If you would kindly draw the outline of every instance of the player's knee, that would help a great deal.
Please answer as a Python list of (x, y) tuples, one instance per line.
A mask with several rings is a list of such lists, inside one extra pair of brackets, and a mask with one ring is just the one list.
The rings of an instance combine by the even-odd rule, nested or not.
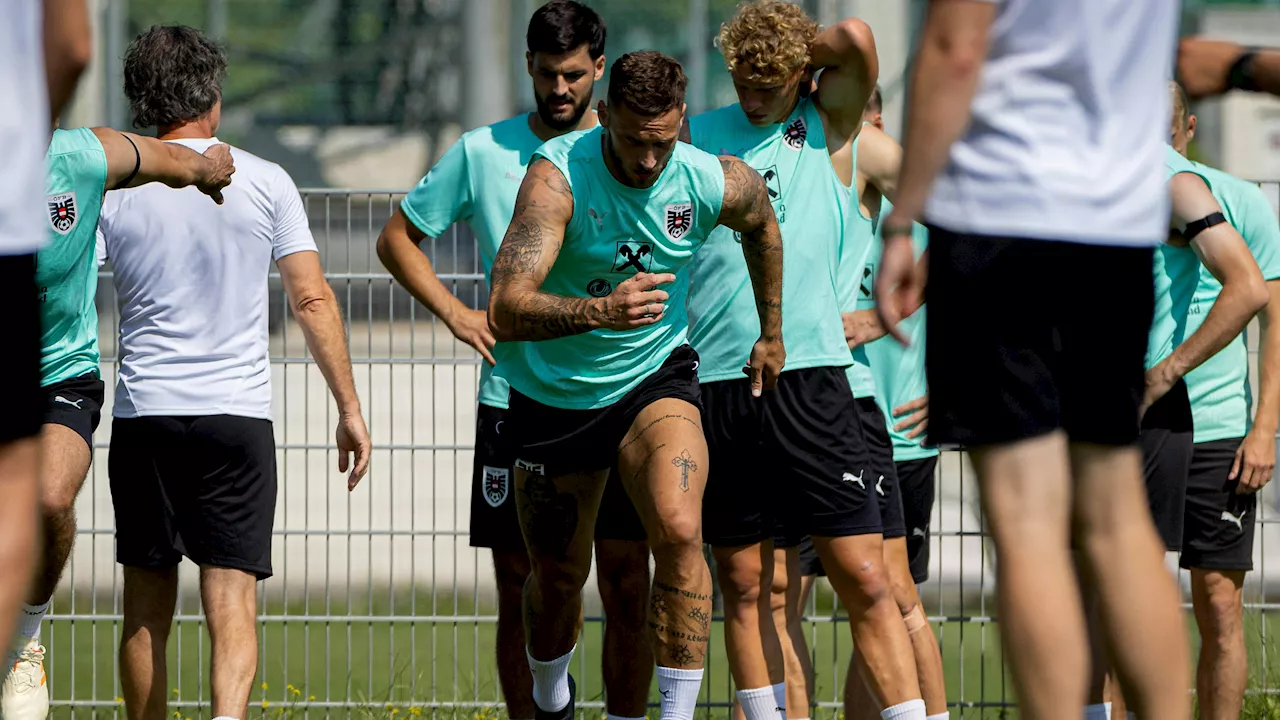
[(891, 584), (883, 564), (873, 561), (858, 562), (851, 576), (855, 591), (855, 598), (858, 604), (868, 608), (884, 603), (895, 603)]
[(1232, 582), (1223, 578), (1221, 582), (1209, 583), (1206, 595), (1207, 612), (1202, 614), (1207, 620), (1208, 627), (1202, 628), (1201, 633), (1222, 637), (1231, 635), (1242, 626), (1242, 598)]
[(579, 593), (585, 584), (589, 573), (589, 563), (582, 566), (566, 561), (544, 561), (534, 563), (533, 574), (544, 601), (573, 597)]
[(673, 560), (686, 559), (691, 555), (702, 556), (702, 523), (698, 512), (682, 512), (662, 519), (652, 545), (652, 550), (655, 560)]
[(732, 562), (718, 562), (717, 566), (721, 589), (727, 601), (740, 606), (754, 606), (759, 603), (763, 594), (761, 574), (762, 570), (759, 562), (751, 562), (750, 553), (739, 553)]
[(41, 510), (43, 517), (47, 520), (65, 521), (69, 517), (74, 519), (74, 510), (77, 493), (77, 484), (73, 483), (51, 482), (44, 482), (41, 491)]

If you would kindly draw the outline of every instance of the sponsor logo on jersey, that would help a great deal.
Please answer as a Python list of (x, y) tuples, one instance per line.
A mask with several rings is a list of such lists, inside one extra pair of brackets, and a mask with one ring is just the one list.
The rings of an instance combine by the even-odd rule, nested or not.
[(648, 272), (651, 265), (653, 253), (653, 247), (649, 242), (633, 241), (619, 241), (617, 245), (617, 249), (611, 272), (615, 273), (630, 272)]
[(692, 203), (669, 204), (665, 208), (665, 224), (666, 234), (673, 240), (679, 240), (691, 229), (693, 217)]
[(74, 192), (69, 192), (47, 196), (47, 205), (50, 223), (54, 231), (62, 235), (67, 235), (78, 225), (78, 211), (76, 201), (76, 196)]
[(483, 482), (482, 489), (486, 502), (492, 507), (499, 507), (505, 502), (509, 494), (510, 486), (510, 471), (506, 468), (496, 468), (488, 466), (483, 466)]
[(612, 285), (607, 279), (601, 278), (597, 278), (590, 281), (586, 288), (588, 294), (598, 298), (605, 297), (611, 294), (612, 290)]

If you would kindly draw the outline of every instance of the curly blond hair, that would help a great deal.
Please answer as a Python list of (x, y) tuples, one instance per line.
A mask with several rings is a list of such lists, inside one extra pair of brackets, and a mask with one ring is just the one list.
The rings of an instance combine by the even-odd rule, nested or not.
[(797, 71), (805, 67), (809, 60), (809, 45), (820, 29), (818, 24), (798, 4), (781, 0), (749, 0), (739, 5), (732, 19), (722, 25), (716, 41), (725, 61), (726, 69), (731, 73), (740, 72), (747, 81), (765, 84), (783, 83)]

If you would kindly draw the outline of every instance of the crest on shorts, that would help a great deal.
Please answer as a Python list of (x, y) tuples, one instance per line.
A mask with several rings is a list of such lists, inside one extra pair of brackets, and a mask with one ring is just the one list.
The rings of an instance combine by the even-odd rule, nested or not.
[(483, 470), (482, 491), (486, 501), (491, 507), (497, 508), (505, 502), (509, 494), (510, 488), (510, 471), (506, 468), (496, 468), (484, 465)]
[(692, 225), (693, 213), (693, 208), (691, 203), (670, 204), (665, 207), (665, 224), (666, 234), (673, 240), (679, 240), (689, 231)]
[(50, 224), (54, 231), (62, 235), (67, 235), (76, 227), (78, 220), (78, 214), (76, 202), (76, 196), (74, 192), (70, 192), (47, 196), (47, 206)]
[(801, 150), (804, 146), (807, 136), (807, 125), (803, 117), (798, 117), (788, 125), (784, 132), (783, 139), (787, 146), (795, 150)]

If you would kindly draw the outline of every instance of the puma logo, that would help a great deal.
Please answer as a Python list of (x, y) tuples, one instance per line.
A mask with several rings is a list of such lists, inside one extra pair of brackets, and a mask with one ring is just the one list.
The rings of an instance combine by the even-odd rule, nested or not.
[(669, 699), (670, 691), (670, 689), (659, 689), (660, 694), (661, 694), (664, 699)]
[(1247, 510), (1241, 512), (1237, 517), (1224, 510), (1221, 515), (1220, 519), (1235, 524), (1238, 529), (1243, 533), (1242, 522), (1247, 512)]
[(594, 208), (588, 208), (588, 215), (594, 219), (598, 226), (598, 230), (603, 230), (604, 218), (608, 216), (611, 212), (598, 213)]
[(875, 490), (877, 494), (883, 497), (885, 493), (882, 487), (884, 477), (885, 476), (881, 475), (875, 486)]
[(865, 492), (866, 488), (862, 476), (866, 472), (864, 471), (860, 472), (858, 476), (854, 476), (853, 473), (845, 472), (842, 477), (843, 482), (850, 483), (857, 483)]
[(83, 399), (79, 399), (74, 402), (65, 398), (60, 395), (54, 397), (54, 402), (59, 402), (70, 405), (78, 409), (82, 409), (80, 403), (83, 402)]
[(912, 536), (915, 537), (927, 538), (927, 532), (925, 528), (912, 528)]

